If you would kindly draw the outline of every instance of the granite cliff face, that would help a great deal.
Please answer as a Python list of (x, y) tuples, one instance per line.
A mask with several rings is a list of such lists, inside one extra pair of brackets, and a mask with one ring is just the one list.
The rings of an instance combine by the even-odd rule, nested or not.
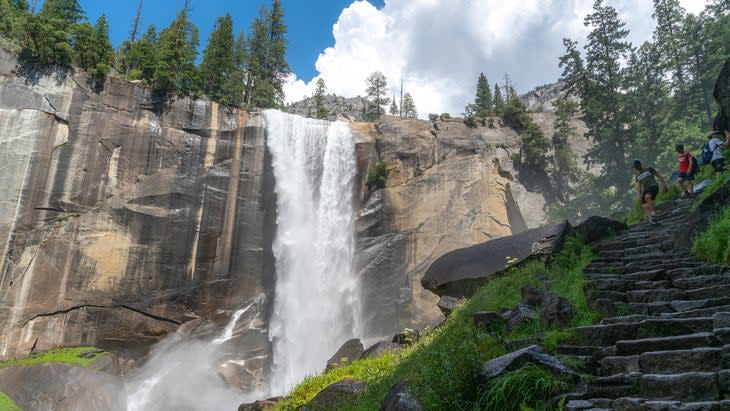
[[(385, 162), (388, 172), (386, 187), (365, 196), (358, 220), (359, 266), (364, 279), (369, 328), (373, 334), (378, 335), (407, 324), (419, 327), (436, 322), (442, 317), (436, 306), (437, 296), (421, 287), (420, 281), (429, 265), (436, 259), (447, 252), (540, 226), (544, 221), (546, 204), (555, 196), (552, 188), (546, 185), (537, 192), (527, 176), (522, 179), (509, 157), (519, 150), (519, 136), (509, 128), (485, 127), (470, 128), (458, 119), (432, 122), (384, 116), (376, 125), (359, 127), (362, 134), (370, 137), (371, 148), (361, 142), (362, 151), (370, 150), (370, 165), (379, 160)], [(532, 118), (543, 128), (547, 138), (552, 138), (554, 113), (535, 113)], [(587, 149), (588, 144), (583, 137), (575, 137), (570, 143), (579, 155)], [(575, 122), (579, 133), (583, 124)]]
[(61, 345), (94, 345), (135, 355), (144, 354), (150, 345), (188, 320), (212, 315), (219, 309), (237, 309), (241, 303), (271, 289), (273, 270), (270, 237), (275, 223), (272, 187), (260, 117), (205, 101), (180, 99), (163, 106), (156, 103), (147, 88), (109, 77), (100, 93), (92, 89), (86, 74), (58, 71), (31, 77), (19, 75), (13, 54), (0, 53), (0, 269), (0, 357), (16, 356)]
[[(0, 359), (65, 345), (94, 345), (132, 358), (144, 355), (152, 344), (176, 329), (180, 335), (215, 335), (234, 311), (256, 300), (256, 312), (247, 313), (255, 327), (237, 330), (239, 343), (230, 349), (239, 359), (256, 358), (256, 369), (243, 372), (256, 375), (271, 359), (267, 331), (274, 276), (271, 244), (276, 222), (274, 187), (262, 116), (200, 100), (178, 99), (162, 104), (143, 86), (110, 77), (96, 90), (85, 74), (60, 71), (21, 76), (14, 55), (0, 51), (0, 317)], [(549, 195), (531, 188), (513, 167), (509, 156), (517, 150), (519, 138), (510, 128), (467, 127), (459, 120), (430, 122), (385, 116), (379, 123), (350, 123), (356, 133), (358, 222), (356, 263), (363, 280), (367, 330), (371, 336), (386, 335), (409, 323), (419, 326), (436, 321), (441, 315), (435, 305), (436, 296), (421, 288), (420, 279), (430, 263), (446, 252), (541, 225)], [(390, 172), (386, 188), (370, 193), (366, 185), (368, 170), (382, 159)], [(551, 137), (551, 112), (533, 115)], [(256, 383), (248, 380), (233, 385), (250, 386)]]

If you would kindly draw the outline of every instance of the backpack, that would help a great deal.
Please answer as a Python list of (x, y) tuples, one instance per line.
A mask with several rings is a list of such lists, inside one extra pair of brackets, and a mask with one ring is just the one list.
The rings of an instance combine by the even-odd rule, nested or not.
[(698, 162), (698, 161), (694, 156), (690, 156), (690, 161), (688, 173), (689, 175), (693, 175), (697, 173), (699, 167)]
[(712, 151), (711, 151), (709, 146), (709, 142), (705, 143), (702, 149), (698, 162), (702, 165), (709, 164), (711, 161), (712, 155)]

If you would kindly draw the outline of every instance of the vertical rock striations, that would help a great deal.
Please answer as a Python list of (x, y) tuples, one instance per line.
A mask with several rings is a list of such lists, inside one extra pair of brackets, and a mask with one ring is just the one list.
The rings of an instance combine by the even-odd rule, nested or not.
[(147, 88), (110, 77), (101, 92), (91, 90), (86, 75), (59, 71), (33, 77), (17, 75), (14, 56), (0, 51), (0, 219), (0, 357), (22, 355), (32, 348), (45, 349), (62, 345), (95, 345), (110, 349), (119, 348), (139, 354), (165, 334), (191, 318), (206, 315), (219, 308), (237, 308), (237, 304), (272, 288), (273, 266), (270, 246), (274, 220), (273, 185), (260, 117), (205, 101), (179, 99), (163, 106), (157, 103)]

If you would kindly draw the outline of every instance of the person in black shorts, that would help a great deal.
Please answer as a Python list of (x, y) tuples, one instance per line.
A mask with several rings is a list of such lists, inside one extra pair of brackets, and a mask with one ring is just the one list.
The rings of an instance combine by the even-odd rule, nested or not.
[(656, 225), (654, 201), (659, 191), (658, 179), (662, 186), (664, 192), (668, 192), (668, 187), (663, 177), (653, 167), (644, 168), (639, 160), (634, 160), (633, 166), (637, 173), (636, 179), (637, 185), (637, 189), (641, 203), (650, 224)]

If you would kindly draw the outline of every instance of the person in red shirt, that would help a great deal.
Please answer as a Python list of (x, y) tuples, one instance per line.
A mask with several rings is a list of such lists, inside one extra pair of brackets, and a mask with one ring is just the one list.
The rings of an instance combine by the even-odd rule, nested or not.
[(686, 197), (693, 194), (693, 181), (695, 177), (693, 170), (690, 171), (692, 154), (689, 152), (685, 152), (683, 144), (678, 144), (675, 146), (676, 152), (680, 155), (678, 156), (679, 164), (679, 177), (678, 182), (683, 191), (681, 197)]

